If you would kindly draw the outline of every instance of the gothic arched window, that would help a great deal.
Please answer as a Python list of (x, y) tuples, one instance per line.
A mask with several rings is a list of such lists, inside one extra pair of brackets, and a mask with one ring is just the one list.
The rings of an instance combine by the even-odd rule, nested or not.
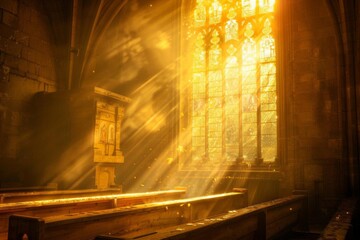
[(193, 163), (211, 162), (215, 163), (254, 162), (274, 162), (277, 156), (277, 105), (276, 74), (276, 41), (274, 35), (274, 10), (275, 0), (194, 0), (191, 7), (190, 14), (186, 21), (187, 29), (187, 48), (189, 53), (187, 62), (192, 63), (187, 68), (187, 83), (186, 104), (188, 113), (186, 127), (191, 133), (186, 146), (191, 150), (189, 155)]

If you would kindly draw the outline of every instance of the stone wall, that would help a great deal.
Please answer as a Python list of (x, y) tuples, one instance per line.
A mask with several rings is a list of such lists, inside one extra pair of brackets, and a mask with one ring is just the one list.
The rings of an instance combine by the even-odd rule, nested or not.
[(51, 45), (51, 36), (49, 32), (48, 23), (46, 16), (43, 11), (40, 1), (36, 0), (29, 1), (15, 0), (2, 0), (0, 3), (0, 187), (15, 186), (21, 183), (25, 176), (23, 169), (30, 166), (25, 166), (26, 159), (31, 158), (22, 151), (31, 135), (28, 123), (32, 116), (29, 105), (30, 100), (35, 93), (41, 91), (54, 91), (56, 87), (54, 60)]
[[(328, 0), (286, 0), (283, 19), (284, 29), (281, 46), (283, 51), (279, 65), (281, 76), (280, 116), (282, 164), (281, 194), (289, 194), (293, 189), (309, 191), (311, 208), (316, 215), (327, 217), (339, 199), (347, 193), (349, 184), (349, 168), (347, 146), (347, 134), (354, 132), (346, 111), (353, 111), (358, 115), (356, 104), (349, 107), (349, 92), (355, 92), (350, 82), (359, 85), (344, 65), (354, 64), (348, 56), (353, 54), (344, 50), (344, 41), (347, 45), (353, 40), (344, 37), (351, 28), (342, 28), (346, 23), (344, 9), (337, 9), (343, 18), (337, 18)], [(146, 5), (146, 12), (132, 6), (122, 13), (128, 13), (131, 9), (137, 13), (132, 14), (130, 19), (119, 17), (115, 18), (94, 56), (96, 60), (96, 67), (92, 72), (94, 84), (131, 96), (134, 100), (124, 125), (130, 133), (124, 142), (125, 163), (120, 175), (124, 183), (130, 186), (136, 180), (141, 189), (149, 190), (151, 187), (136, 179), (152, 172), (148, 169), (157, 170), (155, 162), (164, 165), (164, 161), (156, 159), (163, 157), (172, 162), (174, 153), (164, 151), (175, 136), (177, 117), (176, 102), (178, 69), (170, 66), (176, 66), (178, 36), (173, 29), (175, 18), (172, 14), (166, 19), (158, 18), (174, 6), (168, 5), (156, 13), (155, 6)], [(68, 75), (65, 65), (68, 55), (66, 42), (71, 30), (61, 23), (72, 16), (67, 8), (61, 8), (68, 1), (32, 0), (0, 0), (0, 187), (26, 184), (26, 169), (32, 167), (31, 156), (26, 154), (26, 143), (31, 141), (32, 132), (28, 124), (32, 117), (30, 101), (33, 95), (40, 91), (54, 91), (65, 82), (58, 81), (55, 72), (62, 72), (64, 80)], [(54, 9), (51, 13), (43, 10), (43, 3), (48, 3), (48, 9)], [(166, 176), (160, 176), (155, 182), (166, 181)], [(60, 52), (54, 57), (52, 45)], [(350, 135), (358, 144), (357, 135)], [(340, 3), (346, 0), (335, 0), (331, 3)], [(353, 17), (359, 23), (359, 15)], [(166, 47), (169, 39), (172, 47)], [(359, 76), (359, 69), (353, 71)], [(355, 58), (359, 61), (358, 50)], [(358, 31), (354, 36), (360, 36)], [(54, 37), (56, 44), (52, 44)]]
[(331, 9), (325, 0), (318, 1), (303, 0), (299, 1), (292, 1), (288, 6), (290, 23), (286, 27), (289, 33), (288, 38), (289, 43), (285, 63), (286, 74), (285, 79), (285, 105), (287, 131), (286, 140), (286, 155), (284, 159), (285, 166), (284, 171), (285, 176), (283, 184), (288, 186), (292, 189), (305, 189), (309, 192), (310, 200), (310, 207), (314, 216), (327, 217), (340, 199), (346, 192), (347, 171), (347, 163), (343, 145), (344, 141), (343, 126), (343, 91), (344, 87), (342, 83), (341, 74), (343, 70), (341, 60), (342, 52), (338, 26)]

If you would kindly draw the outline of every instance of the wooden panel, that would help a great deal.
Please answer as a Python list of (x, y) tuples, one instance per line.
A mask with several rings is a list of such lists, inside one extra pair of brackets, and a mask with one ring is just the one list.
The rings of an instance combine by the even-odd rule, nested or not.
[(296, 225), (299, 220), (297, 213), (294, 213), (284, 216), (280, 219), (275, 222), (267, 222), (266, 231), (267, 239), (276, 239), (276, 236), (280, 236), (285, 233), (289, 232)]
[[(147, 228), (158, 228), (198, 220), (198, 217), (209, 217), (209, 214), (219, 213), (221, 211), (216, 209), (218, 208), (226, 212), (232, 209), (244, 207), (242, 206), (244, 194), (240, 193), (227, 193), (202, 197), (152, 203), (120, 208), (66, 215), (43, 218), (44, 224), (44, 238), (38, 238), (35, 236), (31, 236), (33, 240), (42, 239), (49, 239), (54, 240), (58, 239), (77, 240), (95, 238), (97, 235), (107, 233), (125, 233), (131, 231), (136, 231)], [(32, 226), (30, 222), (22, 221), (23, 216), (15, 215), (10, 217), (10, 225), (9, 229), (16, 232), (9, 232), (9, 240), (16, 240), (13, 237), (25, 231), (26, 227), (35, 228), (39, 226)], [(220, 207), (223, 205), (229, 208)]]
[[(9, 232), (8, 239), (14, 239), (18, 240), (27, 239), (43, 239), (44, 235), (44, 222), (42, 219), (29, 217), (24, 216), (19, 222), (17, 218), (11, 220), (16, 222), (16, 224), (10, 225), (9, 228)], [(22, 229), (19, 231), (17, 230)]]
[(265, 212), (259, 209), (255, 209), (250, 207), (215, 216), (214, 217), (193, 222), (165, 228), (157, 229), (153, 229), (152, 231), (133, 233), (121, 235), (106, 235), (98, 236), (95, 240), (126, 239), (154, 240), (165, 239), (183, 239), (200, 240), (209, 239), (218, 240), (241, 239), (253, 239), (260, 240), (265, 239)]
[(290, 229), (294, 226), (295, 226), (299, 219), (298, 212), (304, 210), (302, 207), (302, 201), (298, 201), (300, 202), (291, 202), (285, 205), (274, 208), (267, 210), (266, 218), (267, 224), (267, 237), (270, 238), (278, 234), (281, 234), (282, 231), (286, 231)]

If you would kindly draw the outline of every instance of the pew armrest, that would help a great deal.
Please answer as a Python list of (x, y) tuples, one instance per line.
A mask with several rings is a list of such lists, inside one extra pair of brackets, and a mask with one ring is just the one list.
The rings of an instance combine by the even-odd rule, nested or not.
[[(36, 240), (40, 240), (44, 239), (45, 227), (45, 223), (43, 219), (42, 218), (25, 216), (21, 215), (11, 215), (9, 218), (9, 223), (8, 240), (29, 239)], [(27, 238), (25, 236), (26, 234)]]

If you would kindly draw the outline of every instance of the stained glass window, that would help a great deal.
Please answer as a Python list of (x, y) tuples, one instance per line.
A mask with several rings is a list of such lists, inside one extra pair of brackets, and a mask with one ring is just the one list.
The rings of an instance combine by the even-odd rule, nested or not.
[(274, 10), (275, 0), (198, 0), (194, 3), (189, 33), (192, 40), (190, 51), (192, 58), (191, 77), (188, 98), (190, 112), (188, 126), (191, 126), (191, 155), (193, 161), (220, 163), (249, 162), (274, 162), (277, 156), (277, 110), (276, 69), (276, 42), (274, 36)]

